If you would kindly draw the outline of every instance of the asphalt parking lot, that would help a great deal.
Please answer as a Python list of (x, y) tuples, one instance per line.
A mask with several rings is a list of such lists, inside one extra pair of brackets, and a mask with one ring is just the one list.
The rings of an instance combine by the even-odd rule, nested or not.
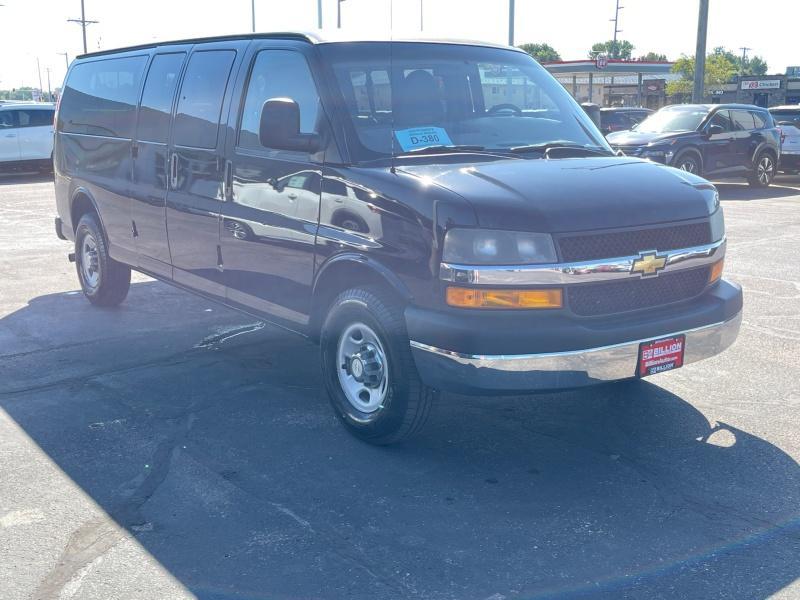
[(0, 599), (32, 598), (379, 599), (409, 598), (475, 600), (547, 597), (651, 598), (797, 598), (800, 594), (800, 270), (800, 178), (780, 178), (774, 187), (760, 192), (738, 183), (720, 184), (729, 234), (726, 276), (744, 285), (744, 325), (738, 342), (723, 356), (642, 382), (539, 397), (488, 398), (442, 397), (422, 435), (402, 445), (378, 449), (353, 440), (336, 421), (321, 388), (316, 348), (301, 339), (139, 275), (127, 300), (118, 310), (93, 309), (80, 295), (68, 244), (55, 238), (53, 185), (44, 178), (0, 178)]

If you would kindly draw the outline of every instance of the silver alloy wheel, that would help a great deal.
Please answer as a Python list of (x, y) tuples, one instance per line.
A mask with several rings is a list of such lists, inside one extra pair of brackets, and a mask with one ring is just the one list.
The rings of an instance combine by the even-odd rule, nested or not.
[(388, 388), (388, 367), (386, 355), (380, 340), (375, 332), (365, 324), (358, 322), (350, 325), (342, 332), (337, 345), (337, 372), (341, 388), (351, 405), (362, 413), (372, 413), (382, 407)]
[(695, 160), (689, 157), (685, 157), (679, 165), (679, 169), (686, 171), (695, 175), (697, 171), (697, 164)]
[(98, 255), (97, 242), (91, 234), (87, 233), (83, 238), (81, 246), (81, 267), (84, 280), (87, 286), (94, 289), (98, 286), (100, 276), (99, 271), (99, 259)]
[(774, 165), (770, 155), (764, 155), (759, 161), (757, 168), (757, 175), (759, 182), (763, 185), (767, 185), (771, 182), (774, 175)]

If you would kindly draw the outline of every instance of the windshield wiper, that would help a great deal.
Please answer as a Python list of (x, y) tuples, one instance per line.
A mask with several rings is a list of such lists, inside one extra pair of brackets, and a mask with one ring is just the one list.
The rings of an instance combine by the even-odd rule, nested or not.
[(612, 154), (606, 149), (599, 146), (588, 146), (569, 142), (556, 141), (546, 143), (525, 145), (513, 147), (507, 150), (513, 153), (522, 153), (536, 151), (542, 152), (547, 159), (551, 151), (558, 150), (583, 152), (587, 154), (608, 156)]
[(416, 148), (400, 153), (404, 155), (411, 154), (433, 154), (465, 152), (478, 152), (486, 150), (485, 146), (475, 145), (448, 145), (442, 144), (440, 145), (433, 145)]

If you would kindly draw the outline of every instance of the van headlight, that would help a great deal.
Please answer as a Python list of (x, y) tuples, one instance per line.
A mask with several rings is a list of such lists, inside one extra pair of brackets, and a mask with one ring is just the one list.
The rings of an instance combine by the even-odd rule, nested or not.
[(557, 259), (553, 239), (549, 234), (495, 230), (469, 229), (451, 229), (445, 236), (442, 261), (453, 264), (474, 265), (512, 265), (557, 263)]

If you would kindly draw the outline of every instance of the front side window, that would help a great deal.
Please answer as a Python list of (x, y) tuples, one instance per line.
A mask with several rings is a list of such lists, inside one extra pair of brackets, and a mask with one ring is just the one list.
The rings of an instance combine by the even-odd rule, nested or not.
[(235, 51), (231, 50), (196, 51), (190, 58), (182, 84), (175, 118), (173, 140), (175, 145), (195, 148), (216, 149), (223, 102), (231, 69), (235, 56)]
[(153, 59), (146, 78), (139, 111), (137, 134), (137, 139), (150, 142), (166, 143), (168, 138), (171, 110), (181, 66), (185, 57), (184, 53), (157, 54)]
[(0, 129), (8, 129), (12, 128), (17, 127), (16, 122), (16, 111), (6, 110), (0, 112)]
[(320, 44), (320, 54), (332, 69), (357, 142), (349, 146), (356, 160), (372, 160), (424, 150), (429, 146), (467, 146), (488, 151), (509, 152), (513, 149), (557, 142), (565, 144), (590, 147), (610, 152), (606, 142), (595, 126), (559, 83), (528, 55), (511, 50), (454, 44), (361, 42), (349, 44)]
[(140, 83), (147, 60), (146, 56), (127, 57), (80, 62), (71, 69), (62, 95), (59, 113), (59, 131), (73, 133), (97, 135), (131, 139), (133, 134), (135, 110)]
[(729, 132), (733, 131), (734, 127), (730, 117), (729, 111), (717, 111), (712, 117), (709, 121), (709, 126), (714, 125), (718, 126), (722, 128), (724, 132)]
[(264, 103), (268, 100), (276, 98), (290, 98), (297, 103), (300, 111), (300, 133), (312, 133), (316, 131), (320, 102), (316, 87), (305, 57), (298, 52), (283, 50), (265, 50), (258, 53), (250, 75), (242, 116), (239, 138), (239, 147), (254, 149), (262, 148), (259, 139), (259, 130), (261, 113)]

